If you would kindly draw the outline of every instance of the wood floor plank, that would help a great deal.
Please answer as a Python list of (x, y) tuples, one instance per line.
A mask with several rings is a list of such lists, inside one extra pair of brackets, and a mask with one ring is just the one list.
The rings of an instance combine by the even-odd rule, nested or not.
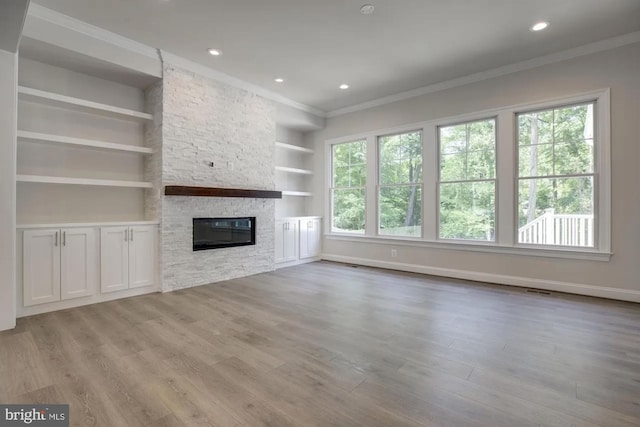
[(421, 425), (401, 413), (391, 411), (381, 406), (370, 406), (367, 401), (360, 399), (358, 395), (353, 393), (347, 393), (335, 384), (324, 381), (321, 377), (317, 377), (301, 367), (285, 364), (276, 370), (278, 375), (282, 375), (289, 382), (313, 395), (317, 404), (326, 409), (334, 411), (358, 424), (363, 425), (415, 426)]
[(535, 295), (516, 288), (324, 262), (319, 262), (166, 294), (153, 294), (19, 319), (17, 329), (0, 333), (0, 401), (19, 403), (70, 403), (71, 426), (276, 426), (591, 427), (638, 427), (640, 418), (640, 305), (564, 294)]
[(8, 334), (2, 337), (0, 348), (0, 395), (7, 397), (18, 395), (30, 392), (52, 384), (52, 381), (49, 373), (45, 368), (42, 354), (36, 344), (30, 331), (26, 331), (18, 334)]
[(132, 375), (125, 368), (117, 350), (105, 345), (95, 349), (88, 349), (83, 352), (82, 362), (83, 366), (94, 378), (93, 383), (117, 406), (119, 411), (134, 425), (153, 425), (155, 421), (171, 413), (169, 409), (161, 402), (148, 396), (142, 382), (142, 377), (138, 375)]
[(392, 387), (382, 385), (373, 381), (365, 381), (359, 385), (354, 391), (355, 394), (363, 397), (371, 405), (379, 405), (393, 412), (401, 413), (408, 417), (425, 426), (482, 427), (485, 425), (481, 420), (475, 420), (446, 407), (440, 406), (425, 399), (424, 396), (418, 396), (413, 394), (400, 391)]
[[(592, 423), (584, 422), (577, 418), (532, 402), (527, 400), (516, 397), (509, 393), (503, 393), (455, 378), (449, 378), (441, 384), (441, 390), (478, 403), (493, 410), (507, 414), (513, 414), (528, 421), (520, 421), (518, 425), (523, 425), (530, 420), (546, 426), (565, 427), (571, 427), (579, 423), (584, 426), (594, 427)], [(399, 370), (399, 377), (416, 389), (420, 390), (423, 385), (431, 381), (431, 379), (440, 375), (429, 365), (409, 362)]]
[(297, 424), (279, 409), (271, 406), (263, 400), (243, 389), (236, 381), (227, 379), (217, 371), (215, 366), (204, 365), (195, 359), (191, 359), (188, 363), (184, 363), (184, 359), (189, 359), (189, 355), (183, 355), (180, 361), (170, 359), (164, 362), (172, 368), (182, 372), (201, 393), (207, 394), (221, 406), (230, 412), (242, 422), (248, 425), (263, 426), (293, 426)]
[[(122, 361), (132, 376), (149, 378), (142, 383), (149, 398), (156, 399), (173, 412), (159, 420), (163, 422), (177, 422), (189, 426), (217, 426), (224, 427), (241, 425), (239, 419), (232, 413), (217, 403), (216, 399), (198, 389), (182, 371), (175, 369), (173, 363), (157, 362), (155, 350), (148, 350), (125, 357)], [(184, 358), (180, 361), (184, 364)]]
[(216, 364), (216, 370), (230, 380), (238, 383), (249, 392), (277, 407), (294, 420), (298, 425), (313, 426), (357, 426), (357, 423), (339, 416), (333, 411), (328, 410), (315, 404), (315, 394), (307, 391), (286, 380), (276, 372), (264, 373), (253, 368), (239, 359), (234, 357)]
[(553, 390), (542, 388), (537, 385), (533, 385), (504, 373), (496, 370), (484, 368), (475, 368), (469, 378), (469, 382), (480, 385), (485, 388), (495, 390), (504, 394), (509, 394), (566, 414), (593, 424), (604, 427), (630, 427), (638, 425), (638, 419), (618, 412), (571, 397), (560, 394)]

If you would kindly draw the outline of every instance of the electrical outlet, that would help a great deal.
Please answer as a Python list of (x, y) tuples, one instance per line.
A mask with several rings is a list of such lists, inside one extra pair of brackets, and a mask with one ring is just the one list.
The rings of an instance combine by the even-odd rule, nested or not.
[(396, 249), (392, 249), (391, 252), (391, 257), (395, 258), (397, 255), (397, 251)]
[(233, 162), (229, 161), (228, 160), (227, 165), (228, 170), (232, 171), (234, 170), (234, 166)]

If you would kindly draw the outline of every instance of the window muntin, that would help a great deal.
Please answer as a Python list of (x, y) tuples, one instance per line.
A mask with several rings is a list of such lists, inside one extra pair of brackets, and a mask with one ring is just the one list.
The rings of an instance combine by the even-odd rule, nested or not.
[(596, 232), (595, 203), (596, 199), (594, 117), (595, 101), (580, 104), (517, 114), (518, 138), (518, 198), (516, 206), (518, 218), (517, 242), (523, 244), (586, 247), (596, 247)]
[(353, 233), (364, 234), (365, 230), (366, 173), (366, 140), (336, 144), (332, 145), (331, 156), (332, 171), (331, 180), (331, 231), (338, 233)]
[(422, 233), (422, 179), (423, 173), (422, 134), (421, 130), (399, 134), (378, 137), (379, 180), (378, 193), (378, 231), (379, 235), (391, 236), (420, 237)]
[(439, 157), (439, 182), (438, 186), (439, 202), (439, 213), (438, 236), (441, 239), (485, 241), (495, 241), (496, 193), (496, 120), (492, 118), (448, 126), (438, 127)]

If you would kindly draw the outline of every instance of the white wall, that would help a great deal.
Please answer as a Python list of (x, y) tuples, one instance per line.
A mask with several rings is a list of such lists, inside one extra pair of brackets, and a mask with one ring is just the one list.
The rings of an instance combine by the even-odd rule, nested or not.
[[(207, 78), (166, 64), (161, 97), (155, 91), (149, 93), (148, 100), (162, 98), (162, 185), (177, 185), (274, 190), (275, 116), (276, 109), (273, 102), (254, 94)], [(274, 270), (275, 204), (274, 199), (232, 198), (208, 198), (163, 196), (161, 226), (161, 259), (163, 287), (165, 291), (201, 285)], [(256, 245), (196, 252), (192, 250), (192, 218), (197, 217), (240, 217), (257, 216)]]
[[(640, 301), (640, 169), (638, 165), (640, 158), (640, 43), (619, 48), (435, 93), (329, 119), (326, 128), (308, 136), (309, 142), (314, 144), (317, 152), (323, 153), (325, 140), (434, 119), (559, 97), (611, 87), (612, 171), (612, 250), (614, 254), (609, 262), (601, 262), (483, 253), (457, 250), (371, 243), (346, 242), (328, 238), (323, 239), (323, 252), (326, 258), (449, 276), (552, 289)], [(314, 190), (319, 196), (314, 199), (313, 212), (324, 212), (324, 158), (316, 154)], [(397, 250), (397, 258), (391, 259), (390, 252), (392, 248)]]
[(0, 50), (0, 330), (14, 328), (16, 315), (15, 298), (16, 217), (15, 205), (16, 197), (15, 177), (16, 169), (16, 160), (17, 96), (16, 92), (17, 74), (17, 54)]

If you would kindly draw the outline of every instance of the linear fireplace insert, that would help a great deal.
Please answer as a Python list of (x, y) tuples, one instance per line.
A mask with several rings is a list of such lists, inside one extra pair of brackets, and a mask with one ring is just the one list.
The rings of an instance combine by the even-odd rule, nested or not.
[(255, 233), (256, 217), (242, 217), (240, 218), (193, 218), (193, 251), (198, 251), (212, 249), (251, 245), (255, 245)]

